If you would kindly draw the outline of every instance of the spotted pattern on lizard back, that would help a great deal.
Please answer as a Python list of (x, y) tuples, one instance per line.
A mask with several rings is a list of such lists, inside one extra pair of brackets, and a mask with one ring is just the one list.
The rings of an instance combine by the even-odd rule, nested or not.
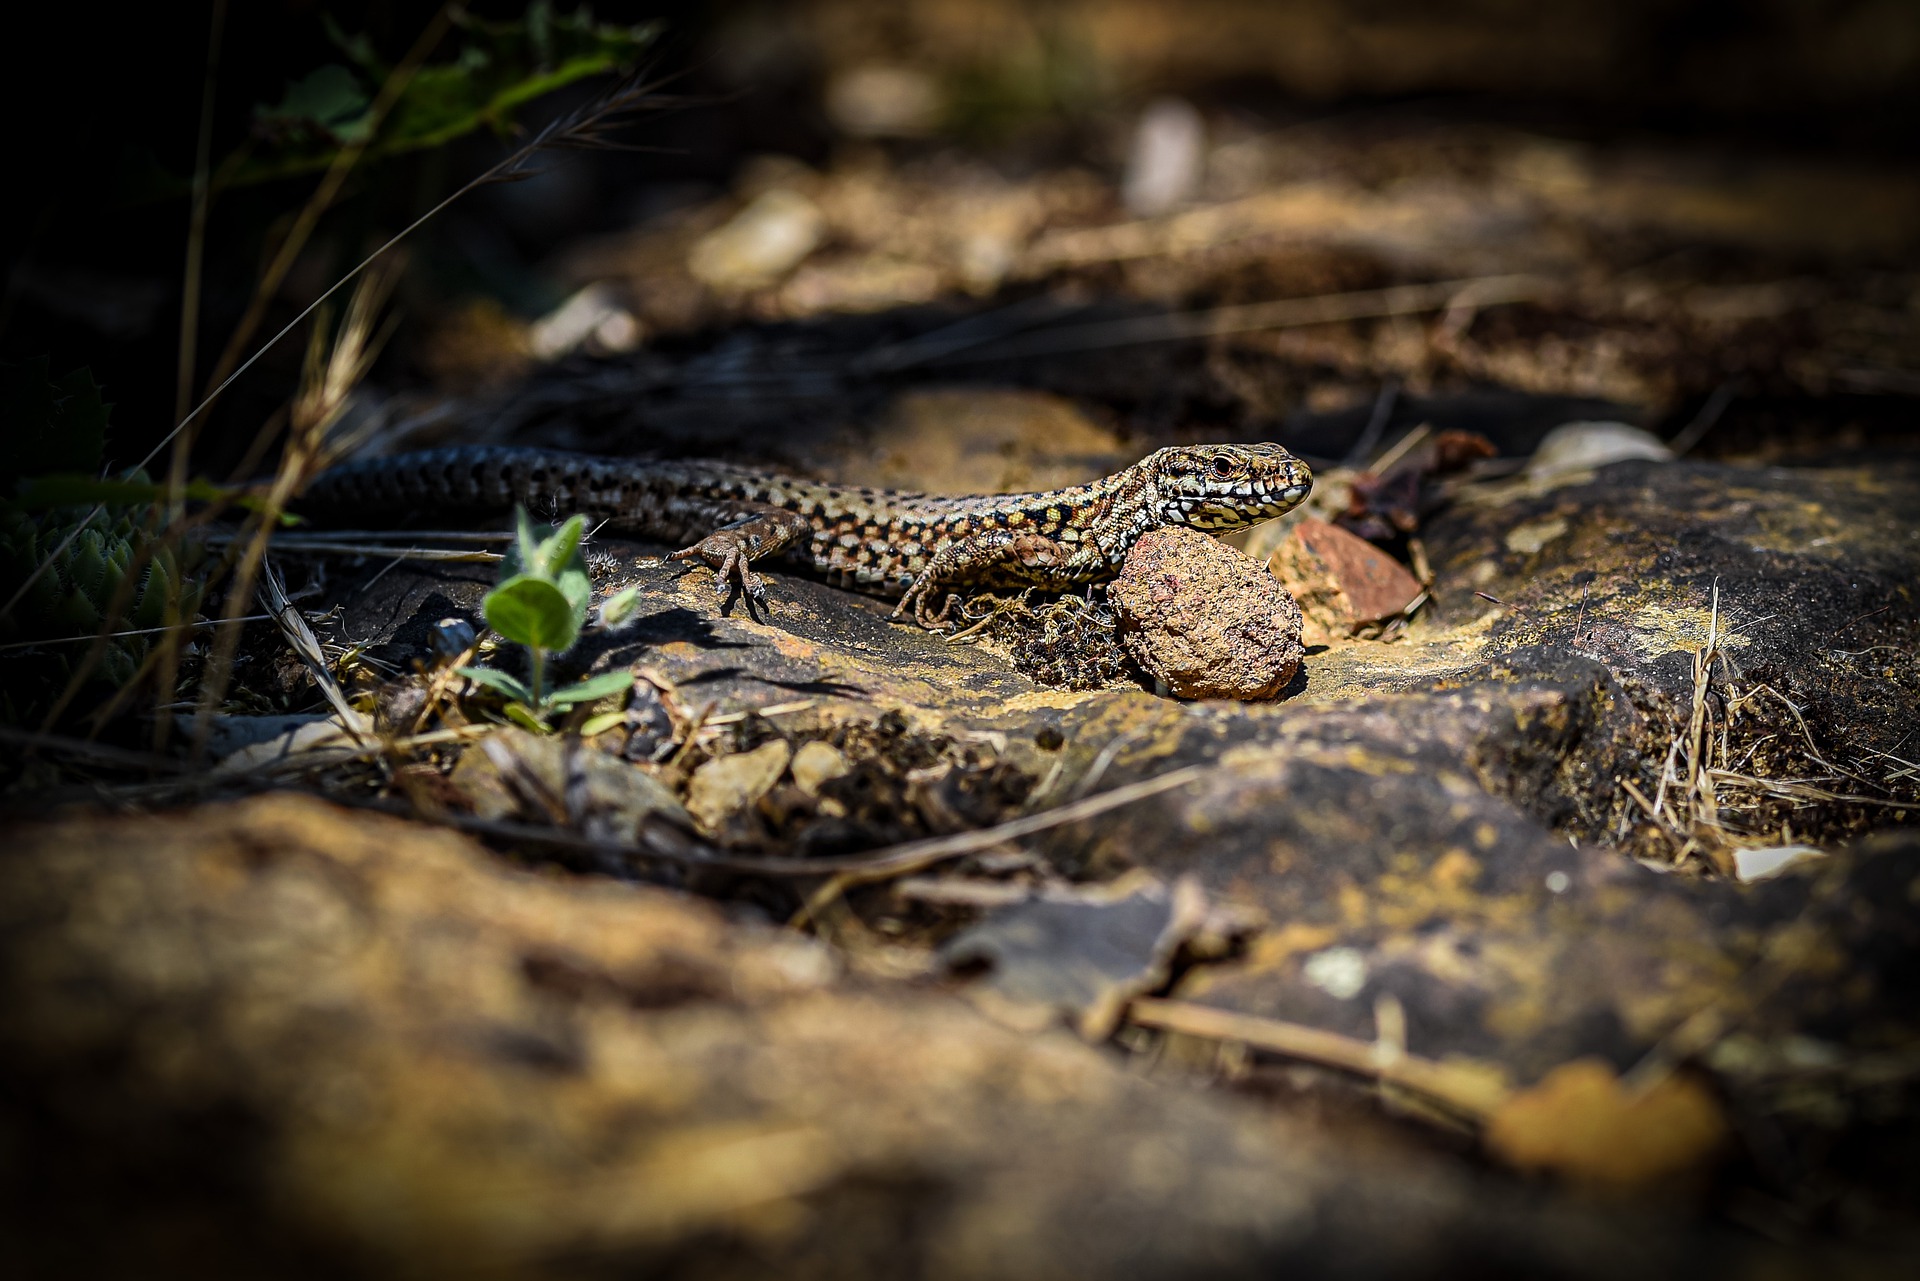
[(949, 497), (822, 483), (710, 461), (637, 461), (513, 447), (456, 447), (348, 463), (319, 476), (305, 495), (307, 508), (364, 512), (504, 509), (516, 503), (553, 515), (580, 513), (636, 535), (690, 544), (671, 558), (704, 563), (716, 571), (723, 594), (737, 587), (764, 604), (764, 588), (749, 563), (774, 556), (809, 565), (834, 584), (900, 600), (893, 617), (911, 616), (925, 627), (942, 626), (956, 589), (1033, 586), (1056, 592), (1114, 577), (1135, 540), (1154, 527), (1181, 525), (1214, 532), (1237, 529), (1283, 514), (1305, 498), (1312, 484), (1309, 468), (1275, 443), (1167, 447), (1112, 475), (1081, 485), (1037, 493)]

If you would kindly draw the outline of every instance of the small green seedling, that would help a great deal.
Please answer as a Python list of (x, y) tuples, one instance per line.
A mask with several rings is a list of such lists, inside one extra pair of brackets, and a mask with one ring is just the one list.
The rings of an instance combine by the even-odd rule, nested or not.
[[(547, 658), (562, 653), (575, 643), (587, 618), (592, 589), (580, 548), (586, 521), (577, 514), (544, 539), (537, 538), (524, 508), (516, 508), (516, 538), (504, 557), (501, 579), (482, 601), (486, 624), (507, 640), (526, 646), (530, 656), (529, 682), (491, 668), (461, 667), (458, 674), (507, 697), (506, 716), (524, 727), (545, 732), (547, 716), (626, 691), (634, 679), (629, 671), (608, 672), (550, 692), (544, 688)], [(588, 726), (607, 718), (597, 716)]]

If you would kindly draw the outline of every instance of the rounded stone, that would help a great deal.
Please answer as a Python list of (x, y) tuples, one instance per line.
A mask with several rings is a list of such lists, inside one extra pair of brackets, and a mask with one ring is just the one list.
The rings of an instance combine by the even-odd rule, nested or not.
[(1151, 531), (1138, 539), (1108, 593), (1116, 609), (1121, 639), (1132, 660), (1181, 698), (1268, 699), (1281, 693), (1298, 669), (1303, 653), (1301, 638), (1302, 616), (1294, 600), (1261, 565), (1232, 548), (1198, 531), (1177, 527)]

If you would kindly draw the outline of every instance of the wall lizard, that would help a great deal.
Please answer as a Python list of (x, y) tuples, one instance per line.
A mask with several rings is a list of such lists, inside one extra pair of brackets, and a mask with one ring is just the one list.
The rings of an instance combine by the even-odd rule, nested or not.
[(1047, 492), (949, 497), (822, 483), (717, 462), (628, 460), (521, 447), (454, 447), (351, 462), (322, 473), (308, 489), (306, 507), (354, 511), (504, 509), (517, 502), (547, 514), (580, 513), (641, 536), (691, 544), (669, 557), (712, 567), (723, 596), (738, 588), (764, 608), (764, 586), (749, 564), (776, 555), (811, 566), (831, 583), (900, 600), (893, 614), (933, 629), (944, 625), (956, 588), (1030, 586), (1058, 592), (1116, 576), (1133, 541), (1153, 527), (1180, 525), (1212, 532), (1241, 528), (1285, 513), (1305, 498), (1312, 483), (1308, 467), (1274, 443), (1170, 446), (1100, 480)]

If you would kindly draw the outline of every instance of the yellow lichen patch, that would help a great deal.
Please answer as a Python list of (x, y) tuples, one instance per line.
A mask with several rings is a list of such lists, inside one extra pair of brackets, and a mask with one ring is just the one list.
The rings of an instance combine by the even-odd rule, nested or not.
[(1724, 1148), (1730, 1130), (1716, 1100), (1693, 1079), (1671, 1074), (1641, 1089), (1631, 1089), (1600, 1059), (1582, 1059), (1556, 1067), (1535, 1087), (1512, 1096), (1490, 1117), (1484, 1138), (1490, 1152), (1519, 1169), (1549, 1172), (1592, 1190), (1623, 1193), (1670, 1185), (1701, 1173)]
[(1076, 691), (1060, 689), (1037, 688), (1030, 692), (1018, 694), (1003, 701), (1002, 706), (1010, 712), (1024, 712), (1038, 710), (1067, 710), (1112, 699), (1113, 695), (1105, 691)]
[[(1682, 607), (1648, 604), (1635, 609), (1631, 615), (1635, 630), (1633, 645), (1649, 660), (1674, 651), (1687, 651), (1704, 648), (1713, 622), (1712, 609), (1700, 606)], [(1743, 649), (1752, 643), (1748, 636), (1729, 629), (1727, 616), (1723, 610), (1719, 618), (1716, 634), (1718, 649)]]
[(1463, 849), (1453, 848), (1446, 851), (1434, 864), (1429, 875), (1435, 887), (1444, 892), (1457, 893), (1471, 888), (1472, 884), (1480, 877), (1482, 870), (1481, 864)]
[(1245, 961), (1245, 969), (1254, 972), (1279, 968), (1295, 957), (1319, 951), (1336, 942), (1340, 936), (1338, 931), (1330, 927), (1294, 922), (1261, 936), (1251, 947)]
[(1564, 519), (1556, 517), (1546, 519), (1522, 524), (1509, 531), (1504, 541), (1509, 551), (1524, 555), (1536, 554), (1549, 543), (1567, 533), (1568, 525)]
[(1757, 549), (1793, 555), (1824, 552), (1831, 557), (1850, 550), (1848, 534), (1850, 530), (1858, 537), (1858, 525), (1850, 526), (1838, 519), (1819, 502), (1806, 501), (1787, 505), (1758, 506), (1752, 517), (1758, 528), (1758, 535), (1746, 538), (1747, 543)]

